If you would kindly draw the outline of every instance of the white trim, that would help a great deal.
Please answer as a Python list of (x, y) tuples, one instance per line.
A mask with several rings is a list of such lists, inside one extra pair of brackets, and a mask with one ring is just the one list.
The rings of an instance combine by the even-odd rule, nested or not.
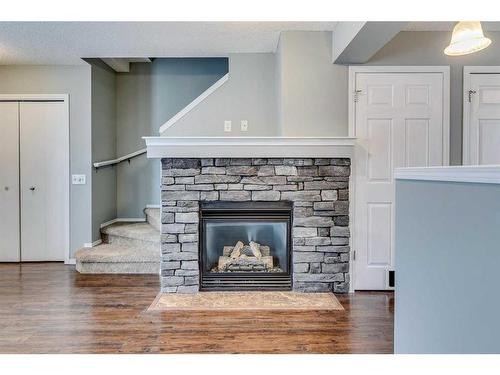
[(0, 101), (27, 101), (31, 100), (32, 101), (63, 101), (67, 102), (69, 99), (69, 94), (0, 94)]
[(463, 69), (464, 69), (464, 73), (469, 74), (496, 74), (500, 73), (500, 66), (464, 66)]
[(462, 182), (475, 183), (479, 183), (500, 184), (500, 165), (482, 166), (457, 166), (435, 167), (405, 168), (396, 168), (394, 174), (394, 178), (398, 180), (409, 180), (432, 181)]
[(349, 273), (350, 277), (349, 288), (349, 293), (355, 293), (354, 282), (355, 272), (354, 261), (354, 253), (355, 249), (354, 244), (355, 218), (355, 191), (356, 185), (355, 180), (356, 172), (355, 168), (354, 158), (351, 158), (351, 166), (350, 164), (351, 171), (349, 179), (348, 195), (349, 209), (349, 225), (348, 227), (350, 232), (349, 239), (349, 250), (350, 248), (349, 257), (350, 255), (349, 264)]
[(469, 155), (469, 143), (470, 139), (469, 135), (470, 131), (470, 104), (468, 100), (467, 94), (470, 89), (471, 85), (470, 72), (469, 68), (471, 67), (464, 66), (463, 71), (463, 91), (462, 98), (463, 114), (462, 123), (462, 165), (468, 165), (470, 160)]
[(159, 133), (161, 134), (167, 130), (199, 104), (210, 95), (223, 85), (229, 78), (229, 73), (227, 73), (206, 90), (202, 93), (185, 107), (166, 122), (159, 128)]
[(352, 157), (352, 150), (356, 140), (351, 137), (143, 137), (147, 146), (147, 158), (155, 158), (174, 157), (178, 158), (187, 157), (231, 157), (235, 158), (254, 157)]
[[(356, 233), (356, 221), (355, 214), (356, 208), (355, 203), (356, 191), (356, 184), (355, 180), (356, 178), (355, 161), (353, 157), (351, 160), (351, 173), (349, 181), (349, 222), (350, 234), (349, 238), (350, 254), (349, 271), (350, 275), (349, 292), (354, 294), (355, 290), (355, 279), (356, 275), (355, 270), (355, 263), (354, 254), (356, 250), (355, 231)], [(354, 99), (356, 72), (359, 72), (349, 65), (348, 76), (348, 135), (351, 137), (355, 137), (355, 104)]]
[(85, 248), (90, 248), (100, 245), (102, 243), (102, 239), (99, 239), (91, 243), (84, 243), (83, 246)]
[(71, 258), (64, 262), (65, 265), (74, 265), (76, 264), (76, 260), (75, 258)]
[[(441, 73), (443, 77), (443, 165), (449, 165), (450, 159), (450, 66), (369, 66), (365, 65), (363, 66), (349, 66), (348, 77), (348, 135), (356, 140), (355, 111), (354, 95), (356, 87), (356, 74), (361, 73)], [(356, 164), (354, 159), (352, 159), (349, 192), (349, 212), (350, 220), (349, 227), (351, 232), (350, 235), (350, 273), (351, 277), (350, 286), (350, 292), (354, 292), (355, 278), (355, 269), (353, 255), (357, 248), (356, 223), (355, 211), (356, 183)]]
[(146, 148), (130, 153), (118, 158), (105, 161), (98, 162), (94, 162), (93, 165), (94, 168), (97, 168), (105, 166), (117, 164), (121, 162), (132, 158), (142, 154), (146, 153)]
[(146, 220), (146, 218), (116, 218), (100, 224), (100, 228), (103, 228), (112, 224), (119, 222), (145, 222)]
[(145, 208), (148, 209), (157, 209), (161, 208), (161, 205), (157, 204), (147, 204)]
[(462, 154), (462, 165), (470, 165), (470, 152), (469, 148), (470, 132), (470, 108), (471, 104), (468, 100), (468, 92), (471, 88), (471, 74), (500, 74), (500, 66), (463, 66), (463, 131)]
[(403, 65), (395, 66), (360, 65), (359, 65), (349, 65), (349, 72), (353, 71), (356, 73), (442, 73), (449, 72), (449, 66), (445, 65), (429, 66), (407, 66)]

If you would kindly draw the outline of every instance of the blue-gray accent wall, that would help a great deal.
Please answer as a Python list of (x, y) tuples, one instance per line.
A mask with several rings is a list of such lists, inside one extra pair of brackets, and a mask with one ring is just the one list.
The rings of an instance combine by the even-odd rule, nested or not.
[[(112, 143), (116, 141), (115, 158), (145, 148), (142, 136), (156, 136), (161, 125), (177, 113), (228, 72), (228, 58), (161, 58), (149, 63), (131, 63), (129, 73), (116, 73), (116, 124), (100, 124), (109, 128), (116, 128), (115, 139), (108, 139)], [(101, 191), (93, 190), (93, 197), (100, 196), (110, 197), (110, 190), (116, 190), (116, 218), (142, 218), (145, 205), (160, 204), (160, 164), (158, 160), (150, 160), (143, 155), (111, 168), (116, 168), (116, 188), (111, 184), (101, 187)], [(93, 87), (103, 86), (99, 76), (93, 76)], [(104, 118), (98, 111), (92, 111), (92, 119)], [(92, 224), (97, 229), (102, 220), (95, 217)], [(92, 140), (105, 145), (107, 139)], [(93, 240), (97, 240), (100, 234), (94, 230)], [(100, 130), (94, 134), (101, 134)]]
[(395, 307), (395, 353), (500, 353), (500, 300), (499, 296), (500, 272), (500, 185), (488, 184), (397, 180), (396, 185), (396, 284)]
[[(161, 125), (187, 105), (219, 79), (228, 72), (228, 63), (227, 58), (169, 58), (167, 59), (156, 59), (151, 63), (143, 63), (131, 64), (131, 72), (117, 74), (117, 152), (118, 156), (132, 152), (145, 147), (141, 137), (150, 135), (156, 136)], [(149, 204), (159, 204), (160, 198), (160, 164), (158, 160), (149, 160), (144, 156), (127, 163), (120, 164), (117, 169), (117, 217), (137, 218), (143, 216), (142, 210)]]

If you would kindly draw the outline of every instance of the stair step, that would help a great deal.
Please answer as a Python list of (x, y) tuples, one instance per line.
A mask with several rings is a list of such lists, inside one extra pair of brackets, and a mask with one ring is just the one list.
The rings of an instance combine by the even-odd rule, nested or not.
[(81, 273), (130, 273), (153, 274), (158, 274), (160, 269), (160, 249), (154, 250), (146, 247), (140, 248), (133, 246), (126, 246), (119, 244), (102, 244), (92, 248), (82, 248), (75, 253), (77, 271)]
[(144, 249), (128, 246), (112, 244), (102, 244), (92, 248), (82, 248), (75, 253), (75, 258), (81, 262), (113, 262), (117, 263), (124, 262), (160, 262), (160, 251), (152, 251), (148, 249)]
[(134, 246), (138, 248), (149, 248), (153, 250), (160, 248), (160, 232), (148, 223), (143, 222), (139, 223), (115, 223), (101, 229), (102, 236), (105, 243), (118, 244), (125, 246)]
[(147, 222), (160, 232), (161, 228), (160, 209), (160, 208), (145, 208), (144, 212), (146, 216)]

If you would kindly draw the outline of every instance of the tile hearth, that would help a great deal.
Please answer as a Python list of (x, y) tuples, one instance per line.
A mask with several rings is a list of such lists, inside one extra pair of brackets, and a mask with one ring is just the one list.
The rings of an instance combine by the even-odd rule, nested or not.
[(174, 311), (179, 310), (196, 311), (213, 310), (217, 311), (238, 310), (309, 310), (317, 311), (324, 310), (345, 310), (333, 294), (329, 293), (308, 293), (286, 292), (247, 292), (243, 293), (231, 292), (208, 292), (206, 293), (185, 294), (175, 293), (160, 293), (147, 311)]
[[(349, 192), (350, 158), (253, 158), (207, 158), (203, 159), (181, 158), (162, 158), (162, 251), (161, 274), (162, 293), (197, 293), (200, 289), (200, 202), (245, 202), (265, 206), (267, 202), (291, 202), (293, 210), (291, 241), (291, 265), (290, 270), (293, 275), (293, 290), (303, 292), (347, 292), (349, 288), (349, 269), (350, 259), (349, 236)], [(266, 252), (273, 251), (265, 239), (249, 238), (247, 246), (251, 241), (258, 243)], [(220, 251), (235, 246), (234, 241), (220, 245)], [(265, 228), (260, 232), (261, 238), (266, 238)], [(280, 260), (274, 257), (275, 263)]]

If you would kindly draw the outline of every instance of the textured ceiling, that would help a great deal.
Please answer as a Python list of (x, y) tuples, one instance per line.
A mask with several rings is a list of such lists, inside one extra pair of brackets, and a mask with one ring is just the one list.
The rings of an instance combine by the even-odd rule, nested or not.
[[(451, 31), (456, 23), (457, 22), (409, 22), (404, 31)], [(500, 22), (482, 22), (482, 26), (484, 31), (500, 31)]]
[(334, 29), (337, 22), (0, 22), (0, 64), (83, 64), (81, 58), (106, 57), (186, 57), (225, 56), (229, 53), (244, 52), (274, 52), (277, 45), (280, 31), (291, 30), (330, 31)]

